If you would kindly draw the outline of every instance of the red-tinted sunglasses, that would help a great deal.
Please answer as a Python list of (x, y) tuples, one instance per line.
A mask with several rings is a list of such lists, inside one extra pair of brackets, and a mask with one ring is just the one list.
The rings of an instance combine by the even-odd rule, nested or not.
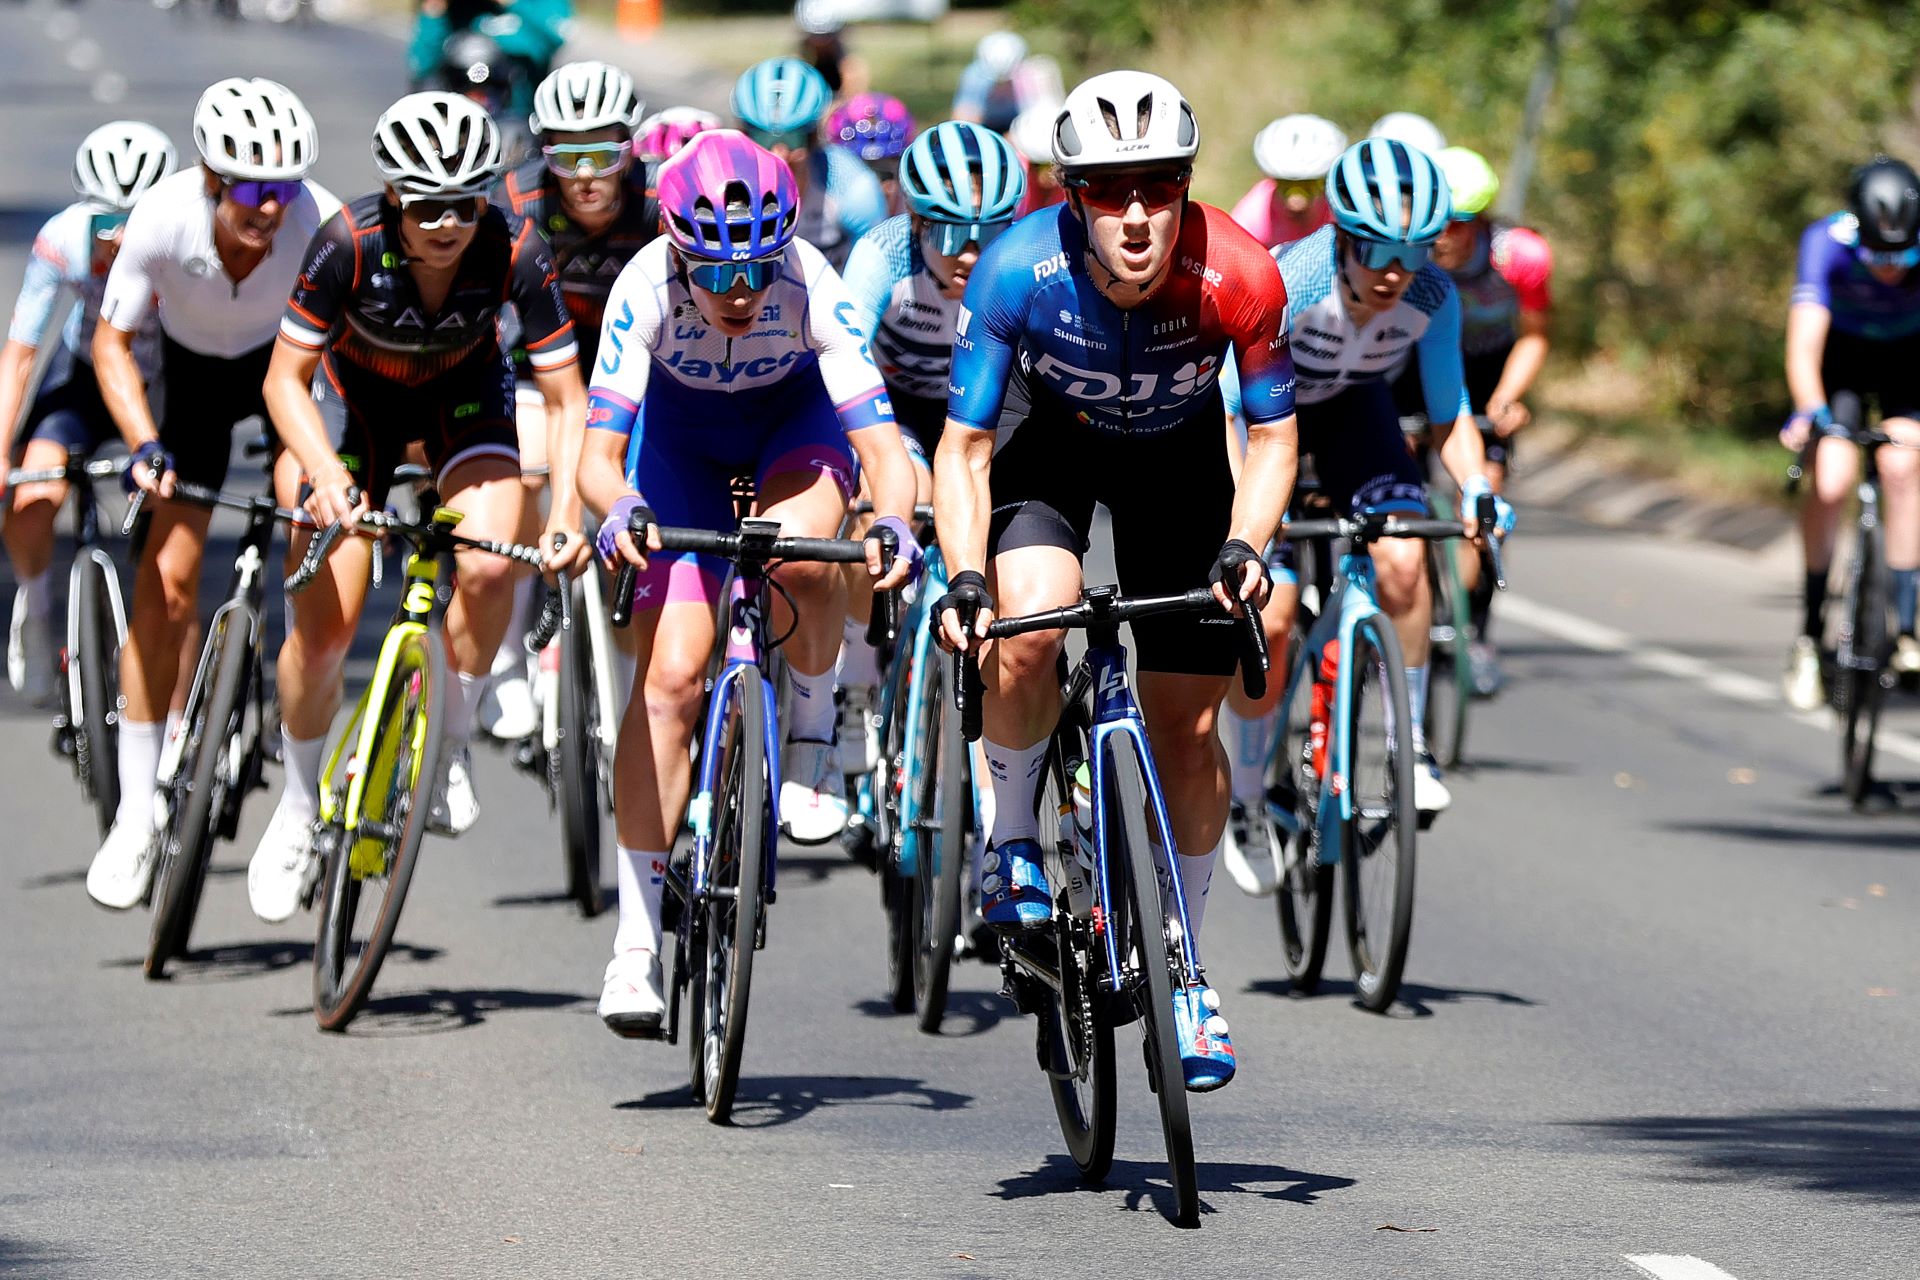
[(1176, 171), (1155, 173), (1135, 171), (1096, 171), (1068, 176), (1065, 184), (1076, 190), (1087, 205), (1110, 211), (1124, 210), (1137, 200), (1149, 211), (1160, 209), (1179, 201), (1188, 188), (1193, 173), (1190, 167)]

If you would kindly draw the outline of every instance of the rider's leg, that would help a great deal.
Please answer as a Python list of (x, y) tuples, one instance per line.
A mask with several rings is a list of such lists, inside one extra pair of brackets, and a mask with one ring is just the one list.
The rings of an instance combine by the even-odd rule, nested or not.
[[(467, 550), (456, 553), (457, 573), (453, 598), (446, 616), (446, 633), (455, 682), (447, 706), (444, 737), (453, 750), (464, 746), (471, 734), (474, 705), (507, 629), (514, 602), (514, 562), (483, 552)], [(444, 504), (463, 513), (458, 532), (472, 538), (511, 541), (519, 535), (525, 498), (518, 460), (495, 452), (475, 452), (463, 459), (457, 457), (441, 468), (440, 486)]]
[[(989, 642), (981, 652), (981, 670), (987, 692), (982, 705), (982, 746), (992, 781), (995, 814), (991, 841), (997, 845), (1016, 839), (1036, 839), (1039, 831), (1034, 805), (1040, 782), (1040, 762), (1061, 709), (1058, 664), (1064, 641), (1061, 631), (1041, 631)], [(1016, 616), (1072, 604), (1079, 599), (1082, 577), (1078, 556), (1058, 545), (1031, 544), (1000, 551), (991, 561), (989, 586), (995, 598), (997, 616)]]
[[(1917, 596), (1920, 592), (1920, 453), (1913, 448), (1882, 446), (1876, 462), (1882, 479), (1882, 500), (1888, 565), (1892, 575), (1899, 633), (1903, 636), (1914, 635)], [(1920, 421), (1907, 417), (1883, 419), (1882, 430), (1899, 441), (1920, 446)]]
[(151, 825), (164, 723), (179, 674), (182, 643), (196, 616), (199, 569), (211, 513), (196, 507), (160, 503), (153, 506), (144, 555), (137, 570), (127, 638), (121, 660), (122, 706), (119, 760), (121, 795), (116, 825), (127, 821)]
[(1142, 670), (1138, 681), (1139, 699), (1167, 807), (1174, 847), (1181, 852), (1180, 866), (1188, 923), (1198, 943), (1212, 874), (1226, 820), (1228, 793), (1227, 758), (1215, 729), (1216, 710), (1226, 693), (1230, 677)]
[[(516, 740), (536, 731), (537, 722), (527, 656), (522, 643), (524, 632), (531, 622), (532, 604), (539, 581), (537, 570), (517, 563), (511, 566), (513, 600), (506, 629), (491, 664), (488, 681), (479, 701), (478, 717), (483, 730), (503, 740)], [(516, 423), (524, 500), (514, 540), (527, 545), (535, 544), (543, 527), (542, 499), (548, 472), (546, 452), (548, 419), (545, 402), (535, 387), (522, 386), (516, 394)]]
[[(12, 492), (4, 525), (0, 527), (18, 588), (13, 606), (8, 653), (9, 678), (16, 691), (36, 702), (50, 701), (55, 691), (57, 655), (52, 616), (54, 601), (52, 570), (55, 516), (67, 498), (69, 486), (62, 480), (21, 486)], [(37, 436), (27, 444), (21, 464), (29, 471), (64, 467), (70, 452), (62, 441)]]
[[(345, 537), (335, 545), (320, 571), (302, 593), (289, 597), (291, 622), (277, 661), (277, 688), (282, 722), (285, 783), (279, 806), (293, 822), (310, 823), (317, 813), (320, 778), (325, 741), (342, 701), (345, 662), (356, 632), (368, 590), (373, 544), (364, 538)], [(299, 566), (315, 534), (303, 528), (291, 536), (285, 565), (289, 573)]]
[(1814, 455), (1812, 485), (1803, 503), (1800, 520), (1805, 573), (1801, 635), (1819, 642), (1823, 628), (1822, 618), (1839, 522), (1845, 504), (1852, 496), (1858, 480), (1858, 450), (1843, 438), (1831, 437), (1821, 440)]

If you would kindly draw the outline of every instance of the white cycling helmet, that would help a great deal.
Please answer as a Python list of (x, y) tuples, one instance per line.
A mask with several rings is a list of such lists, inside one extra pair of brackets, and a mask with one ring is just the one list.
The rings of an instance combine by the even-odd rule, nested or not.
[(1401, 141), (1431, 156), (1436, 155), (1448, 145), (1445, 136), (1431, 120), (1413, 112), (1395, 111), (1382, 116), (1370, 128), (1367, 136)]
[(309, 112), (293, 92), (275, 81), (234, 77), (216, 82), (202, 94), (192, 120), (195, 144), (207, 167), (222, 178), (244, 181), (295, 181), (305, 179), (317, 156), (317, 130)]
[(1294, 114), (1275, 119), (1257, 134), (1252, 145), (1257, 165), (1270, 179), (1295, 181), (1324, 178), (1349, 143), (1345, 135), (1331, 120), (1312, 114)]
[(630, 74), (603, 61), (581, 61), (564, 64), (546, 77), (537, 87), (529, 126), (535, 134), (555, 132), (579, 132), (617, 126), (632, 130), (642, 117), (643, 109)]
[(1001, 80), (1009, 77), (1027, 56), (1028, 45), (1025, 39), (1012, 31), (998, 30), (983, 36), (976, 46), (975, 60)]
[(72, 182), (79, 193), (94, 205), (107, 210), (129, 210), (141, 194), (175, 169), (176, 152), (166, 133), (147, 123), (123, 119), (96, 128), (84, 139), (75, 157)]
[(381, 115), (374, 129), (373, 156), (383, 179), (404, 196), (436, 196), (455, 197), (485, 194), (497, 175), (503, 157), (499, 129), (482, 106), (465, 97), (444, 92), (420, 92), (400, 98)]
[(1097, 167), (1192, 161), (1198, 149), (1199, 134), (1192, 108), (1176, 88), (1161, 76), (1134, 70), (1120, 70), (1097, 74), (1072, 89), (1056, 117), (1052, 135), (1052, 159), (1066, 171)]
[(811, 36), (824, 36), (833, 35), (843, 30), (845, 24), (832, 0), (797, 0), (794, 9), (794, 20), (797, 27), (803, 34)]
[(1021, 157), (1030, 164), (1050, 164), (1053, 160), (1052, 142), (1054, 121), (1062, 108), (1059, 102), (1039, 104), (1021, 111), (1014, 119), (1007, 132), (1007, 137)]

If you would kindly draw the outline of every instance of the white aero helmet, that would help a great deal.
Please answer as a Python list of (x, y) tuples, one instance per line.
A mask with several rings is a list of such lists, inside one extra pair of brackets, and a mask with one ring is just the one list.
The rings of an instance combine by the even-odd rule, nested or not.
[(1028, 44), (1024, 38), (1011, 31), (997, 30), (982, 37), (976, 46), (975, 59), (999, 79), (1008, 78), (1027, 56)]
[(1447, 146), (1446, 137), (1432, 121), (1416, 113), (1401, 111), (1395, 111), (1382, 116), (1372, 124), (1367, 136), (1400, 141), (1431, 156), (1436, 155)]
[(1171, 162), (1190, 162), (1198, 151), (1199, 131), (1190, 105), (1172, 84), (1160, 76), (1136, 70), (1118, 70), (1095, 75), (1071, 90), (1056, 117), (1052, 137), (1052, 158), (1064, 170)]
[(617, 126), (632, 130), (643, 116), (643, 107), (629, 73), (599, 60), (566, 63), (549, 74), (535, 90), (533, 112), (528, 123), (533, 133), (578, 132)]
[(374, 129), (373, 156), (383, 179), (402, 196), (464, 196), (485, 194), (495, 179), (503, 157), (499, 130), (484, 108), (466, 97), (443, 92), (420, 92), (400, 98), (381, 115)]
[(122, 119), (96, 128), (84, 139), (74, 158), (73, 183), (77, 192), (93, 204), (107, 210), (129, 210), (141, 194), (175, 169), (176, 152), (169, 138), (160, 129), (143, 122)]
[(1038, 104), (1022, 110), (1014, 119), (1007, 132), (1007, 137), (1021, 157), (1030, 164), (1050, 164), (1053, 159), (1052, 142), (1054, 122), (1062, 107), (1059, 102)]
[(216, 82), (202, 94), (193, 117), (194, 142), (207, 167), (222, 178), (245, 181), (297, 181), (305, 178), (317, 156), (317, 130), (309, 112), (293, 92), (275, 81), (234, 77)]
[(1271, 179), (1296, 181), (1324, 178), (1348, 144), (1345, 134), (1330, 120), (1314, 114), (1294, 114), (1275, 119), (1257, 134), (1253, 143), (1253, 154), (1260, 169)]

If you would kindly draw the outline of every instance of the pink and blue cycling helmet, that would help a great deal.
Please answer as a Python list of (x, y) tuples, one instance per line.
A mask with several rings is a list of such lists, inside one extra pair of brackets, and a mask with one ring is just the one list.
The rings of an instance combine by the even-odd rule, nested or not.
[(903, 101), (889, 95), (869, 92), (855, 95), (829, 115), (826, 125), (827, 138), (852, 150), (860, 159), (871, 162), (901, 156), (917, 131), (912, 117)]
[(656, 193), (670, 239), (686, 255), (711, 261), (745, 262), (780, 254), (794, 239), (800, 200), (793, 175), (786, 163), (735, 129), (702, 131), (659, 167)]

